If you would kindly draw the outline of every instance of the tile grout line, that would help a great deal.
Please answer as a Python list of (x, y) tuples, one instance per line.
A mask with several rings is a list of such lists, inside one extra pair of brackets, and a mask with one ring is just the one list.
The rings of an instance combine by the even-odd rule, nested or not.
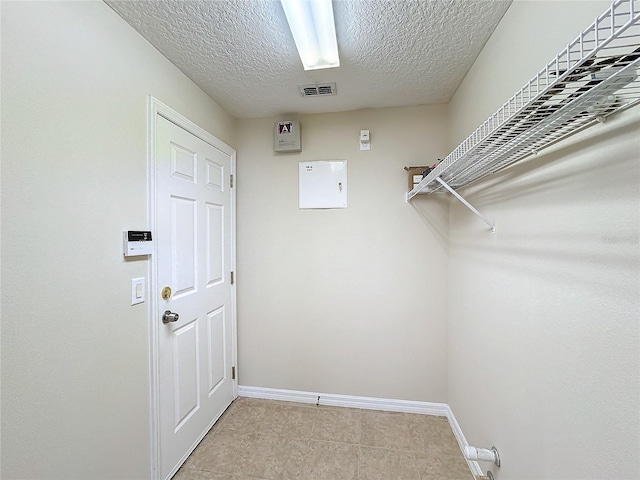
[[(254, 402), (253, 401), (245, 407), (242, 403), (232, 404), (232, 408), (227, 410), (220, 420), (214, 427), (212, 438), (217, 438), (226, 431), (230, 431), (239, 436), (257, 434), (260, 439), (267, 442), (271, 437), (283, 440), (290, 440), (306, 445), (305, 452), (302, 458), (302, 466), (298, 474), (313, 468), (310, 463), (309, 448), (313, 442), (337, 445), (352, 448), (358, 448), (356, 459), (355, 471), (357, 480), (365, 471), (361, 468), (365, 458), (364, 453), (365, 448), (372, 450), (382, 450), (388, 452), (401, 452), (408, 458), (413, 460), (412, 472), (417, 475), (417, 479), (423, 478), (420, 469), (420, 461), (424, 462), (424, 455), (433, 455), (434, 457), (455, 459), (459, 457), (459, 454), (441, 453), (441, 451), (427, 452), (422, 449), (414, 450), (412, 446), (397, 447), (406, 443), (393, 440), (391, 444), (379, 445), (367, 445), (363, 443), (366, 420), (368, 415), (373, 419), (380, 415), (384, 417), (386, 413), (393, 413), (382, 411), (372, 411), (368, 409), (332, 406), (324, 412), (335, 409), (344, 411), (348, 409), (354, 411), (358, 419), (357, 423), (352, 423), (349, 415), (344, 417), (331, 414), (323, 420), (321, 412), (324, 411), (319, 407), (310, 415), (298, 413), (294, 410), (288, 410), (295, 414), (291, 418), (287, 415), (274, 421), (279, 422), (293, 418), (297, 421), (293, 430), (300, 432), (300, 425), (304, 429), (305, 417), (310, 419), (311, 427), (308, 434), (300, 436), (291, 436), (286, 433), (292, 430), (283, 423), (284, 428), (277, 428), (273, 430), (260, 429), (261, 425), (269, 426), (274, 420), (272, 415), (274, 410), (288, 413), (286, 407), (312, 408), (316, 405), (293, 405), (289, 402), (279, 401), (271, 402), (267, 400)], [(357, 434), (358, 438), (357, 442), (322, 438), (322, 435), (330, 436), (345, 426), (350, 429), (358, 425)], [(397, 419), (402, 419), (400, 424), (406, 427), (407, 433), (412, 434), (415, 425), (422, 429), (425, 424), (412, 422), (414, 416), (420, 413), (394, 412), (403, 414)], [(266, 417), (256, 418), (255, 416), (245, 417), (253, 409), (252, 404), (260, 407), (268, 405), (264, 408), (259, 408), (263, 415), (269, 412)], [(238, 417), (233, 418), (234, 414), (248, 418), (249, 422), (238, 421)], [(243, 478), (261, 480), (267, 480), (262, 477), (251, 477), (244, 475), (237, 480)], [(209, 470), (187, 466), (188, 469), (203, 472), (209, 472)], [(289, 457), (285, 454), (279, 455), (284, 465)], [(258, 429), (254, 432), (245, 430), (249, 424)], [(378, 429), (374, 428), (373, 434), (390, 419), (386, 419), (384, 423), (378, 425)], [(434, 434), (438, 436), (439, 426), (435, 426)], [(210, 471), (216, 474), (215, 463)], [(328, 429), (320, 427), (325, 423), (328, 425)], [(224, 475), (229, 475), (229, 472), (217, 472)], [(368, 431), (376, 423), (369, 425)], [(244, 412), (243, 408), (248, 408), (248, 412)], [(338, 439), (346, 437), (338, 435)], [(270, 402), (272, 404), (267, 404), (262, 402)], [(235, 476), (237, 472), (230, 474)], [(251, 419), (256, 420), (253, 424)], [(401, 427), (400, 431), (406, 429)], [(304, 420), (301, 424), (299, 420)], [(447, 426), (451, 428), (448, 422)]]

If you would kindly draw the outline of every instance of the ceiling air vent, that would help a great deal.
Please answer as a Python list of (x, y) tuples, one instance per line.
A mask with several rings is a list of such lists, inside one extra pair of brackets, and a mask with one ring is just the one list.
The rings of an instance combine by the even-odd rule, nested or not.
[(300, 92), (302, 96), (308, 97), (313, 96), (319, 96), (336, 95), (337, 92), (336, 87), (336, 82), (332, 83), (315, 84), (307, 85), (299, 85), (298, 87)]

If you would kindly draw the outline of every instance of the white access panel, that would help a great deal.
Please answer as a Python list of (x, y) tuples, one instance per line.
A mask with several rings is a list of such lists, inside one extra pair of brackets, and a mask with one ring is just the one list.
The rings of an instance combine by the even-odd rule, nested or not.
[(316, 209), (347, 208), (347, 161), (310, 161), (308, 162), (299, 162), (299, 209)]

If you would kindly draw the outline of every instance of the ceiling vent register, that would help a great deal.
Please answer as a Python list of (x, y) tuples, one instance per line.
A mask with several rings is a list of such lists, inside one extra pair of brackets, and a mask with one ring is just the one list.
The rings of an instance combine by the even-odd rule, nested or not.
[(323, 96), (336, 95), (337, 91), (335, 82), (331, 83), (314, 84), (304, 85), (299, 85), (298, 88), (302, 96), (307, 97), (314, 97)]

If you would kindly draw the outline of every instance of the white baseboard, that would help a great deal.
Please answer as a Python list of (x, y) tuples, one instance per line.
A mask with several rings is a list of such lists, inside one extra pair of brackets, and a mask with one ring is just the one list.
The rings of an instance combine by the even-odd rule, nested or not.
[[(464, 435), (461, 428), (456, 419), (449, 405), (447, 403), (447, 417), (450, 425), (455, 436), (462, 451), (464, 452), (464, 447), (469, 446), (469, 444)], [(477, 461), (467, 460), (467, 462), (472, 472), (476, 476), (480, 476), (484, 475)]]
[(426, 414), (440, 416), (447, 416), (449, 409), (447, 404), (366, 397), (309, 392), (267, 388), (260, 387), (238, 386), (238, 396), (286, 401), (353, 408)]
[[(423, 414), (447, 417), (449, 423), (462, 451), (464, 451), (464, 447), (469, 445), (451, 409), (448, 404), (367, 397), (309, 392), (238, 385), (238, 396), (244, 397), (295, 402), (320, 405), (388, 411)], [(483, 474), (477, 462), (466, 460), (474, 476)]]

